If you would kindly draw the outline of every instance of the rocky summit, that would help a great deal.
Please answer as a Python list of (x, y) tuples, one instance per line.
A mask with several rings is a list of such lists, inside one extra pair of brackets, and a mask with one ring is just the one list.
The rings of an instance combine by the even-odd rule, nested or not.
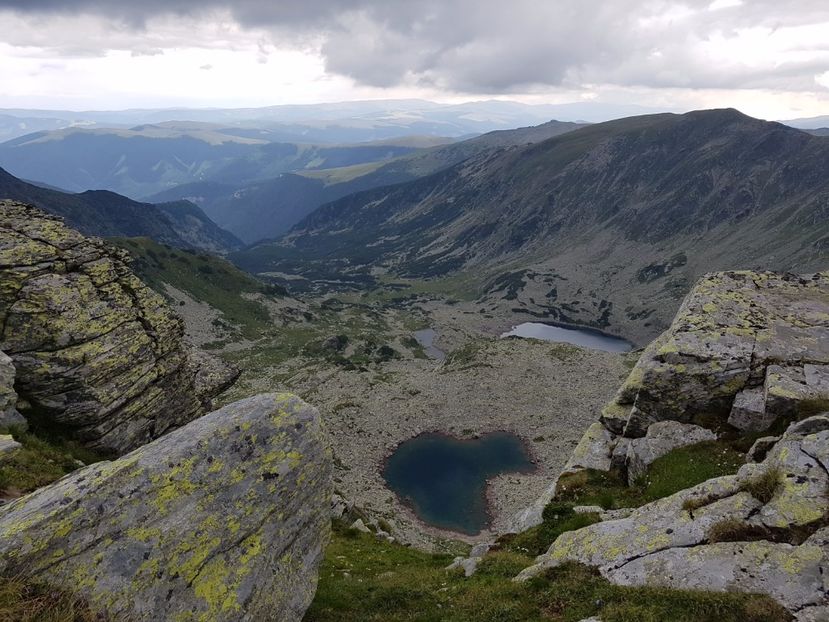
[(128, 254), (100, 240), (84, 236), (64, 225), (62, 221), (33, 207), (13, 201), (0, 201), (0, 347), (12, 360), (17, 372), (18, 411), (31, 421), (59, 430), (91, 447), (121, 454), (203, 414), (210, 397), (236, 377), (222, 364), (211, 373), (202, 372), (205, 356), (196, 361), (183, 340), (183, 324), (160, 296), (146, 286), (130, 271)]
[(0, 574), (34, 579), (71, 589), (112, 620), (155, 621), (300, 621), (315, 592), (318, 568), (330, 531), (331, 461), (317, 411), (289, 394), (265, 394), (231, 404), (114, 461), (95, 464), (0, 508)]
[(603, 513), (601, 522), (561, 534), (543, 555), (517, 577), (521, 581), (569, 561), (597, 567), (603, 576), (618, 585), (767, 593), (803, 621), (828, 619), (829, 597), (824, 578), (829, 572), (829, 497), (829, 276), (825, 273), (804, 276), (750, 272), (708, 274), (689, 294), (670, 328), (647, 348), (614, 400), (581, 439), (562, 474), (543, 500), (518, 517), (518, 530), (541, 522), (538, 507), (578, 484), (584, 474), (602, 472), (618, 474), (632, 483), (647, 472), (647, 466), (676, 448), (712, 440), (727, 434), (757, 439), (738, 473), (712, 479), (637, 508)]

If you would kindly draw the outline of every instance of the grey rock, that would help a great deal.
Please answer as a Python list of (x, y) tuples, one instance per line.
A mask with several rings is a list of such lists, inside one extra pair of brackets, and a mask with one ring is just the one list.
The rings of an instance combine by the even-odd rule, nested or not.
[(603, 471), (610, 471), (612, 451), (616, 443), (616, 436), (609, 431), (599, 422), (595, 422), (588, 427), (564, 468), (563, 473), (571, 473), (586, 469), (593, 469)]
[(709, 430), (693, 424), (685, 424), (673, 421), (663, 421), (655, 423), (649, 427), (645, 436), (641, 438), (632, 439), (628, 446), (626, 462), (628, 481), (632, 483), (646, 473), (648, 467), (652, 462), (677, 448), (695, 444), (700, 442), (717, 440), (716, 434)]
[(14, 389), (15, 371), (13, 364), (12, 359), (0, 350), (0, 429), (7, 429), (11, 427), (26, 427), (26, 421), (15, 408), (17, 403), (17, 395)]
[(183, 342), (183, 324), (162, 298), (139, 280), (129, 267), (130, 257), (126, 252), (97, 239), (87, 238), (66, 226), (57, 218), (21, 203), (0, 200), (0, 348), (12, 358), (17, 374), (18, 407), (25, 417), (30, 410), (89, 447), (122, 454), (204, 414), (209, 391), (204, 384), (197, 385), (191, 354)]
[(806, 607), (795, 613), (795, 622), (829, 622), (829, 605), (818, 605)]
[(0, 573), (31, 578), (59, 587), (71, 586), (72, 591), (110, 618), (148, 621), (185, 619), (199, 620), (299, 622), (314, 595), (319, 567), (330, 532), (331, 462), (318, 412), (294, 396), (267, 394), (237, 402), (201, 418), (117, 460), (94, 464), (0, 508)]
[(481, 558), (487, 554), (492, 547), (494, 543), (481, 543), (476, 545), (472, 548), (470, 552), (469, 557), (477, 557)]
[(825, 554), (820, 548), (810, 545), (794, 546), (785, 544), (761, 541), (755, 542), (721, 543), (689, 548), (676, 548), (660, 551), (632, 561), (625, 565), (602, 573), (615, 584), (630, 586), (659, 586), (671, 588), (717, 591), (741, 591), (767, 594), (791, 610), (822, 603), (825, 596), (822, 572), (826, 562)]
[(785, 439), (799, 436), (804, 436), (824, 431), (829, 430), (829, 413), (822, 413), (791, 424), (787, 429), (784, 435)]
[(776, 419), (776, 415), (767, 412), (765, 402), (765, 391), (763, 387), (753, 387), (739, 392), (735, 398), (728, 419), (729, 424), (742, 431), (759, 432), (767, 430)]
[(351, 528), (364, 533), (372, 533), (370, 529), (366, 526), (362, 519), (357, 519), (351, 524)]
[(768, 453), (781, 438), (778, 436), (768, 436), (766, 437), (762, 437), (756, 440), (748, 452), (746, 458), (748, 462), (759, 463), (764, 460)]
[(0, 434), (0, 458), (15, 451), (21, 447), (21, 444), (14, 440), (11, 435), (6, 435)]
[(600, 506), (594, 505), (592, 506), (575, 506), (571, 509), (577, 514), (601, 514), (606, 511)]

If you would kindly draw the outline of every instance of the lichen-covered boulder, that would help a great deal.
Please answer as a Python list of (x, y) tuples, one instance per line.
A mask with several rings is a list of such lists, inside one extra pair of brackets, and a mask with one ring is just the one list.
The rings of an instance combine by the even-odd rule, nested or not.
[(331, 462), (317, 411), (294, 396), (269, 393), (237, 402), (203, 417), (115, 461), (93, 464), (0, 509), (0, 573), (30, 578), (73, 591), (110, 618), (141, 621), (176, 620), (199, 621), (293, 622), (301, 619), (314, 594), (318, 568), (330, 531)]
[(16, 386), (21, 402), (20, 411), (29, 421), (40, 420), (91, 447), (121, 454), (203, 414), (206, 391), (195, 387), (195, 375), (183, 337), (183, 324), (161, 297), (142, 283), (128, 267), (129, 254), (98, 239), (88, 238), (65, 226), (60, 219), (21, 203), (0, 200), (0, 348), (11, 357), (17, 372)]
[[(756, 392), (742, 394), (732, 421), (744, 429), (763, 430), (780, 414), (797, 409), (796, 401), (810, 397), (820, 396), (829, 386), (817, 386), (824, 366), (829, 365), (829, 272), (803, 276), (763, 272), (735, 271), (711, 274), (700, 280), (686, 298), (669, 329), (647, 347), (613, 402), (603, 412), (602, 421), (609, 430), (630, 437), (643, 436), (652, 423), (665, 420), (688, 422), (697, 414), (729, 416), (738, 393), (765, 385), (764, 398), (769, 399), (769, 381), (766, 376), (766, 367), (785, 364), (792, 375), (803, 377), (796, 395), (787, 379), (777, 392), (777, 376), (771, 378), (771, 405), (760, 404)], [(811, 374), (812, 384), (807, 387), (803, 369), (806, 364), (821, 369)]]
[(7, 356), (4, 352), (0, 351), (0, 428), (5, 429), (16, 426), (25, 426), (25, 420), (16, 409), (17, 395), (14, 389), (15, 370), (11, 358)]

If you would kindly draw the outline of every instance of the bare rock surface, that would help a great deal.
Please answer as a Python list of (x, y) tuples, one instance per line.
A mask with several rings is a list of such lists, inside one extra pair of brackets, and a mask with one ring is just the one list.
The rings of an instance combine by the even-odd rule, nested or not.
[(115, 461), (93, 464), (0, 509), (0, 573), (31, 578), (71, 590), (89, 601), (91, 607), (116, 619), (143, 621), (170, 620), (291, 622), (301, 620), (314, 595), (318, 568), (329, 536), (332, 464), (317, 411), (289, 394), (266, 394), (239, 401), (203, 417)]
[(194, 370), (189, 351), (182, 342), (183, 324), (161, 297), (141, 282), (129, 268), (129, 254), (100, 240), (84, 236), (64, 225), (60, 219), (21, 203), (0, 200), (0, 348), (10, 356), (17, 371), (17, 390), (26, 406), (20, 410), (27, 419), (36, 418), (94, 448), (123, 453), (203, 414), (208, 395), (212, 392)]
[(17, 395), (14, 389), (15, 370), (11, 358), (0, 350), (0, 428), (9, 428), (15, 426), (25, 426), (25, 420), (16, 409)]

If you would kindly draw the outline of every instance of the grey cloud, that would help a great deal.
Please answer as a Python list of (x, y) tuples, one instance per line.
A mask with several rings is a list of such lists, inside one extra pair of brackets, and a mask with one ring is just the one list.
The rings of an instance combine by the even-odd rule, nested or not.
[[(829, 69), (829, 35), (824, 45), (810, 43), (799, 50), (812, 54), (808, 60), (778, 63), (761, 68), (742, 66), (738, 61), (715, 64), (695, 54), (696, 47), (718, 34), (727, 38), (743, 28), (760, 27), (774, 31), (789, 27), (829, 22), (829, 4), (824, 0), (746, 0), (741, 6), (708, 11), (711, 0), (391, 0), (309, 0), (300, 1), (243, 0), (145, 0), (141, 2), (110, 0), (0, 0), (0, 7), (24, 13), (88, 13), (116, 20), (140, 31), (153, 17), (168, 14), (210, 18), (211, 12), (225, 9), (242, 26), (271, 31), (274, 41), (296, 43), (312, 36), (319, 43), (328, 71), (350, 77), (362, 84), (385, 87), (411, 83), (464, 92), (509, 92), (538, 85), (577, 86), (585, 83), (642, 86), (709, 88), (780, 88), (798, 90), (816, 89), (814, 76)], [(268, 56), (260, 49), (260, 62)]]

